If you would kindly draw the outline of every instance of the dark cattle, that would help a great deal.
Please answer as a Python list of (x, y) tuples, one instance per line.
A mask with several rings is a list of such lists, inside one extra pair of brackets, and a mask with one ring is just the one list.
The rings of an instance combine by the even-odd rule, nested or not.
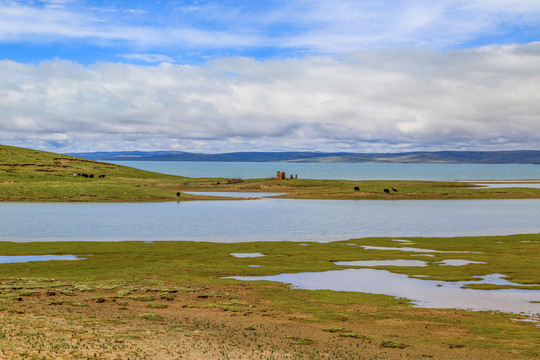
[(94, 178), (94, 176), (95, 175), (91, 174), (90, 173), (89, 178)]
[(384, 193), (389, 194), (390, 192), (390, 190), (388, 189), (384, 189)]
[(359, 187), (354, 187), (355, 192), (356, 191), (359, 191), (360, 190)]
[(82, 177), (87, 178), (88, 178), (88, 174), (81, 174)]
[(176, 195), (178, 197), (180, 197), (181, 193), (179, 192), (177, 192)]
[(100, 178), (105, 178), (106, 175), (102, 174), (102, 175), (97, 176)]
[(390, 188), (395, 192), (398, 192), (398, 189), (394, 188), (395, 187)]

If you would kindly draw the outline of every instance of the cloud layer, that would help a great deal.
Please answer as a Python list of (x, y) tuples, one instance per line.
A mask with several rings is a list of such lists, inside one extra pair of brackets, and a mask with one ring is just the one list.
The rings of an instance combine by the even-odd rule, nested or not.
[(286, 150), (291, 149), (365, 151), (405, 150), (538, 148), (540, 137), (540, 42), (524, 45), (494, 46), (463, 50), (362, 50), (337, 60), (331, 57), (317, 56), (294, 59), (258, 60), (236, 57), (212, 61), (200, 66), (189, 66), (164, 63), (154, 66), (105, 63), (82, 65), (75, 62), (58, 60), (27, 64), (6, 60), (0, 62), (0, 142), (66, 151), (142, 149), (176, 149), (190, 151)]
[(43, 44), (82, 42), (98, 47), (119, 48), (123, 53), (133, 54), (135, 50), (155, 54), (158, 49), (166, 56), (174, 57), (185, 51), (209, 52), (218, 50), (244, 56), (252, 56), (253, 51), (270, 51), (275, 57), (276, 49), (318, 54), (344, 52), (376, 47), (405, 46), (440, 48), (467, 47), (467, 44), (512, 42), (523, 43), (534, 41), (539, 35), (540, 3), (536, 0), (362, 0), (342, 0), (328, 1), (306, 0), (264, 0), (246, 3), (242, 1), (163, 1), (158, 3), (147, 1), (106, 1), (0, 0), (0, 42)]

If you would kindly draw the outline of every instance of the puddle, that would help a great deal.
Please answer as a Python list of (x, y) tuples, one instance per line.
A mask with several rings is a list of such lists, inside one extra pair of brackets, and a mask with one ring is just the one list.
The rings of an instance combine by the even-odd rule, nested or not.
[(18, 263), (38, 261), (64, 260), (78, 260), (82, 259), (74, 255), (27, 255), (23, 256), (0, 256), (0, 264), (13, 263)]
[(430, 254), (412, 254), (409, 256), (418, 256), (429, 257), (433, 257), (436, 255)]
[(184, 193), (196, 195), (223, 197), (247, 198), (262, 198), (275, 196), (286, 195), (286, 193), (259, 192), (186, 192)]
[(476, 185), (480, 186), (484, 188), (540, 188), (540, 183), (536, 182), (523, 183), (523, 182), (516, 183), (506, 182), (500, 182), (498, 183), (474, 183), (474, 185)]
[(291, 284), (292, 288), (319, 290), (349, 291), (378, 294), (410, 299), (414, 306), (426, 308), (462, 309), (476, 311), (498, 311), (510, 313), (522, 313), (530, 315), (536, 315), (540, 313), (540, 296), (540, 290), (507, 289), (489, 290), (482, 290), (463, 288), (463, 286), (473, 284), (520, 285), (503, 279), (504, 275), (498, 274), (491, 274), (472, 281), (450, 282), (412, 278), (406, 275), (393, 273), (385, 270), (367, 269), (346, 269), (322, 272), (312, 272), (255, 277), (229, 277), (234, 279), (248, 281), (262, 280), (273, 281)]
[[(491, 274), (481, 277), (480, 276), (476, 277), (482, 280), (475, 281), (457, 282), (465, 285), (474, 284), (485, 284), (498, 285), (505, 286), (503, 285), (528, 287), (529, 286), (538, 286), (536, 285), (530, 285), (521, 284), (502, 279), (508, 276), (501, 274)], [(533, 299), (532, 301), (537, 301)]]
[(387, 247), (369, 246), (359, 245), (363, 248), (367, 250), (391, 250), (398, 251), (413, 252), (442, 253), (476, 253), (478, 252), (462, 251), (443, 251), (427, 249), (408, 247)]
[(391, 241), (398, 242), (409, 244), (415, 244), (411, 241), (407, 240), (394, 239)]
[(442, 266), (462, 266), (470, 264), (486, 264), (486, 262), (481, 262), (468, 260), (456, 259), (448, 259), (444, 260), (440, 261), (442, 262), (436, 263)]
[(540, 317), (530, 317), (532, 318), (522, 319), (512, 319), (512, 321), (517, 322), (529, 322), (534, 324), (535, 326), (540, 328)]
[(248, 258), (261, 257), (265, 256), (264, 254), (260, 253), (230, 253), (230, 255), (231, 255), (238, 258)]
[(263, 267), (260, 265), (248, 265), (248, 267), (258, 268), (259, 267)]
[(334, 264), (342, 266), (362, 266), (366, 267), (383, 266), (392, 266), (415, 267), (424, 267), (428, 265), (425, 261), (415, 260), (366, 260), (364, 261), (354, 261), (334, 262)]

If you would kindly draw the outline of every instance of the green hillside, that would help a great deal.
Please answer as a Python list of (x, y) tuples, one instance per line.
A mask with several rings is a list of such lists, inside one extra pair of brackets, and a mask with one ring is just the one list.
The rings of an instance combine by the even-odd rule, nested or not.
[(0, 200), (5, 201), (134, 201), (168, 200), (176, 199), (176, 192), (173, 187), (184, 179), (183, 178), (145, 171), (123, 166), (87, 160), (64, 155), (9, 146), (0, 145)]

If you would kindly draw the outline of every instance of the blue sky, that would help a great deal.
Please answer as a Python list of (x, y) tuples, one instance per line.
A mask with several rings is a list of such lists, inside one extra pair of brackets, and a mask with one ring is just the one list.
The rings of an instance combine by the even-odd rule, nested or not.
[(206, 1), (156, 1), (0, 0), (0, 143), (56, 151), (149, 150), (177, 150), (206, 152), (307, 150), (330, 151), (487, 150), (540, 148), (540, 2), (536, 0), (460, 0)]

